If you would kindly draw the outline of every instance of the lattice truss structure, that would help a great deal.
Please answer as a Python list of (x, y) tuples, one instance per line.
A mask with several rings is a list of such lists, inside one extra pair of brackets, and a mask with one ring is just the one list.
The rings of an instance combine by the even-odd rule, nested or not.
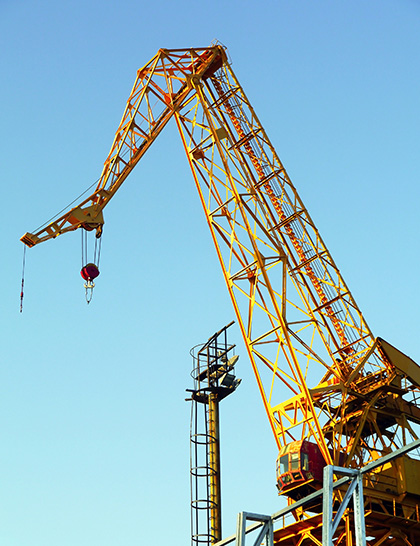
[(151, 61), (139, 70), (99, 182), (94, 192), (78, 205), (37, 232), (25, 234), (21, 241), (30, 246), (80, 227), (101, 231), (104, 208), (171, 118), (176, 121), (245, 342), (269, 420), (279, 448), (303, 438), (317, 443), (326, 462), (347, 466), (360, 466), (417, 437), (415, 427), (420, 420), (416, 398), (419, 394), (420, 375), (409, 373), (409, 359), (373, 335), (243, 90), (235, 76), (222, 46), (216, 45), (208, 48), (176, 50), (161, 49)]

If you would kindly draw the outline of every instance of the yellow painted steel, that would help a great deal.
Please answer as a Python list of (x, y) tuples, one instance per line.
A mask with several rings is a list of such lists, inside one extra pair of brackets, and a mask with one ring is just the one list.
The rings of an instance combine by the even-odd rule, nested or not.
[[(420, 369), (413, 361), (382, 340), (376, 340), (242, 88), (232, 70), (223, 47), (217, 45), (206, 48), (172, 50), (162, 49), (138, 73), (96, 190), (75, 207), (42, 229), (23, 235), (22, 242), (31, 246), (77, 228), (96, 229), (99, 237), (103, 223), (103, 209), (171, 118), (175, 118), (227, 286), (274, 436), (279, 448), (303, 438), (316, 443), (327, 463), (359, 467), (416, 438), (415, 425), (420, 424), (418, 404)], [(416, 514), (418, 489), (405, 487), (401, 469), (395, 465), (383, 475), (400, 482), (398, 500), (402, 513)], [(378, 519), (395, 503), (395, 495), (381, 489), (380, 500), (375, 501), (375, 488), (371, 480), (366, 497)], [(301, 536), (301, 545), (318, 543), (319, 519), (311, 517), (316, 525)], [(352, 544), (351, 527), (348, 523), (340, 529), (342, 536), (340, 544)], [(412, 466), (406, 465), (405, 477), (414, 475)]]
[(217, 393), (209, 393), (208, 398), (208, 408), (209, 416), (208, 420), (209, 426), (209, 454), (210, 476), (210, 523), (212, 543), (216, 543), (222, 539), (222, 513), (221, 504), (222, 506), (220, 475), (221, 470), (220, 459), (219, 417), (219, 402)]

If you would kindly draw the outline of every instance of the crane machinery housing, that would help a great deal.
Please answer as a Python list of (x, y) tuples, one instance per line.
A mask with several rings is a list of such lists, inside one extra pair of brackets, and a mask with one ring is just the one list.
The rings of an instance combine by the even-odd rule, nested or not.
[[(29, 247), (79, 228), (101, 235), (104, 222), (103, 209), (170, 120), (174, 117), (182, 141), (266, 412), (279, 452), (277, 463), (277, 489), (291, 503), (322, 487), (322, 469), (331, 464), (352, 468), (361, 468), (417, 438), (416, 428), (420, 421), (420, 368), (413, 360), (381, 338), (374, 336), (269, 139), (231, 67), (224, 46), (214, 45), (204, 48), (162, 49), (138, 72), (98, 184), (93, 193), (42, 229), (24, 235), (21, 240)], [(366, 529), (370, 546), (420, 544), (420, 462), (413, 458), (405, 456), (364, 475)], [(278, 546), (321, 545), (322, 505), (315, 504), (295, 511), (295, 522), (274, 531), (274, 541)], [(351, 546), (355, 543), (351, 507), (335, 531), (334, 544)], [(333, 498), (338, 502), (344, 492), (336, 487)]]

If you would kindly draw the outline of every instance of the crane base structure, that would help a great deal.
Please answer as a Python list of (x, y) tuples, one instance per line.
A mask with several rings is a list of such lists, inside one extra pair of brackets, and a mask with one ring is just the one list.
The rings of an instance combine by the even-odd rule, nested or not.
[[(207, 47), (180, 49), (162, 49), (138, 71), (95, 191), (64, 213), (20, 239), (30, 247), (80, 228), (101, 238), (106, 206), (170, 121), (175, 121), (209, 230), (273, 436), (279, 451), (277, 462), (277, 488), (279, 494), (288, 498), (296, 521), (289, 531), (274, 531), (274, 541), (280, 544), (302, 546), (321, 543), (322, 503), (317, 493), (322, 490), (324, 467), (331, 466), (358, 471), (418, 439), (420, 420), (420, 367), (408, 356), (388, 342), (374, 335), (269, 138), (232, 68), (226, 49), (218, 43)], [(363, 474), (364, 509), (384, 532), (368, 544), (376, 546), (414, 543), (411, 538), (398, 538), (412, 524), (417, 526), (420, 498), (420, 462), (407, 455)], [(357, 540), (346, 511), (335, 532), (334, 545), (354, 546)], [(341, 504), (345, 490), (333, 488), (333, 508)], [(169, 181), (174, 194), (183, 180), (179, 177)], [(313, 498), (310, 505), (298, 504), (304, 497)], [(252, 70), (247, 77), (255, 77), (256, 71)]]
[[(388, 545), (415, 546), (420, 543), (420, 522), (419, 505), (414, 516), (405, 518), (403, 514), (377, 512), (364, 502), (363, 487), (364, 476), (375, 469), (390, 464), (414, 449), (420, 448), (420, 439), (407, 445), (359, 470), (342, 468), (329, 465), (324, 468), (324, 485), (322, 489), (281, 510), (270, 516), (246, 512), (238, 513), (236, 534), (217, 542), (215, 546), (226, 546), (234, 542), (236, 546), (258, 546), (263, 543), (267, 546), (283, 545), (288, 546), (332, 546), (345, 543), (342, 539), (347, 536), (346, 529), (349, 525), (354, 529), (355, 546), (373, 546)], [(312, 504), (317, 499), (322, 501), (323, 512), (302, 521), (298, 516), (299, 509)], [(334, 503), (333, 489), (340, 490), (343, 494), (341, 503)], [(285, 526), (285, 518), (289, 515), (293, 515), (296, 521)], [(273, 530), (278, 522), (283, 523), (283, 527)], [(345, 475), (334, 482), (334, 475)], [(255, 522), (247, 527), (247, 522)]]

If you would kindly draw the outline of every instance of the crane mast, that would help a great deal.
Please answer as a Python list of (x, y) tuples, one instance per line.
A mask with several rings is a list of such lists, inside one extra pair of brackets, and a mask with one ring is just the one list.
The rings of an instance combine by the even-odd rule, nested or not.
[[(95, 231), (101, 237), (104, 208), (171, 118), (175, 119), (189, 163), (272, 431), (280, 453), (278, 463), (278, 489), (293, 501), (321, 486), (307, 457), (342, 466), (360, 467), (417, 438), (415, 428), (420, 422), (420, 412), (417, 402), (420, 385), (420, 366), (381, 338), (374, 337), (351, 293), (233, 71), (223, 47), (216, 45), (206, 48), (170, 50), (162, 49), (138, 72), (121, 121), (95, 191), (78, 205), (35, 233), (26, 233), (21, 240), (29, 247), (79, 228)], [(397, 494), (405, 518), (412, 518), (420, 498), (420, 487), (404, 488), (398, 476), (402, 471), (394, 465), (381, 473), (387, 476), (385, 486), (378, 485), (379, 473), (366, 480), (367, 494), (376, 509), (384, 512)], [(347, 525), (344, 545), (351, 545), (351, 528)]]

